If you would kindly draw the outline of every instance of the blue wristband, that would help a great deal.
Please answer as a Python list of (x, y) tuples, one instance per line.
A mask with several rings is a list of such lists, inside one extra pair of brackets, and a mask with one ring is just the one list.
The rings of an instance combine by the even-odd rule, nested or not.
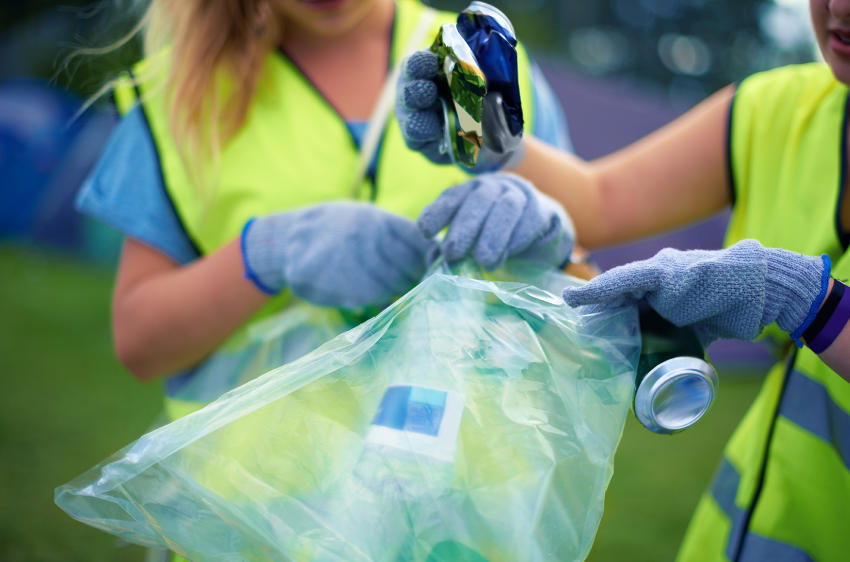
[(246, 252), (246, 238), (249, 229), (256, 219), (256, 217), (251, 217), (245, 224), (240, 235), (240, 244), (242, 259), (244, 270), (244, 277), (249, 280), (261, 291), (269, 295), (276, 295), (278, 291), (274, 291), (263, 283), (249, 265)]
[(803, 348), (804, 342), (800, 339), (805, 331), (814, 320), (822, 303), (826, 297), (831, 273), (831, 260), (827, 254), (823, 254), (822, 258), (824, 265), (821, 282), (821, 290), (817, 297), (813, 302), (807, 316), (803, 322), (790, 336), (794, 341), (795, 345), (799, 348)]

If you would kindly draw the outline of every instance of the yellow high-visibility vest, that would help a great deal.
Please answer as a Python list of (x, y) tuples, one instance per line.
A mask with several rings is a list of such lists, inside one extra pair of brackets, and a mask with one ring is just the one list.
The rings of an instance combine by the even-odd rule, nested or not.
[[(353, 189), (361, 154), (344, 120), (299, 69), (281, 52), (275, 51), (266, 58), (251, 107), (242, 128), (222, 147), (216, 164), (208, 163), (204, 170), (191, 170), (169, 128), (169, 105), (165, 85), (168, 71), (159, 58), (140, 62), (133, 71), (138, 83), (124, 82), (114, 92), (119, 112), (126, 113), (140, 101), (157, 150), (164, 184), (185, 231), (201, 254), (211, 253), (237, 237), (248, 219), (336, 200), (358, 198), (412, 220), (447, 187), (469, 180), (470, 176), (455, 166), (434, 165), (419, 153), (407, 148), (395, 117), (391, 114), (383, 131), (376, 174), (365, 178), (358, 190)], [(442, 24), (456, 22), (456, 13), (436, 12), (412, 0), (396, 0), (389, 67), (394, 67), (408, 52), (412, 38), (426, 12), (434, 14), (418, 48), (429, 47)], [(286, 289), (243, 326), (220, 349), (234, 354), (245, 344), (248, 329), (262, 319), (286, 308), (298, 300)], [(525, 50), (518, 45), (518, 70), (526, 132), (533, 129), (534, 112), (530, 64)], [(175, 417), (203, 405), (191, 401), (171, 409)], [(199, 179), (215, 178), (214, 188), (205, 190), (197, 185)], [(225, 90), (236, 86), (224, 83)]]
[[(731, 438), (711, 488), (700, 501), (679, 554), (679, 560), (795, 561), (799, 560), (840, 561), (850, 557), (850, 385), (807, 348), (801, 348), (771, 370), (760, 393)], [(731, 108), (729, 153), (735, 200), (726, 243), (754, 237), (767, 247), (778, 247), (810, 255), (829, 254), (833, 264), (833, 276), (846, 282), (850, 277), (849, 233), (842, 231), (840, 213), (846, 179), (848, 88), (835, 79), (828, 66), (817, 63), (786, 67), (750, 76), (739, 85)]]

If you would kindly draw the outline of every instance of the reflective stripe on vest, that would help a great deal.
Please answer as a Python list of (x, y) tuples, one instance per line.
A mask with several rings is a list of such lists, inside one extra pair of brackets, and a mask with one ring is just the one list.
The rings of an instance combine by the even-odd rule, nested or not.
[[(730, 440), (711, 491), (702, 497), (679, 554), (680, 560), (704, 560), (700, 553), (710, 551), (711, 560), (847, 560), (850, 550), (850, 386), (806, 347), (795, 352), (789, 364), (774, 366), (761, 391)], [(812, 64), (781, 68), (752, 76), (739, 86), (731, 113), (730, 155), (736, 200), (725, 243), (754, 237), (769, 247), (780, 247), (811, 255), (829, 254), (833, 262), (833, 275), (840, 279), (850, 278), (850, 255), (845, 251), (849, 237), (841, 231), (839, 216), (841, 196), (847, 176), (845, 159), (848, 97), (847, 87), (837, 82), (826, 65)]]
[(741, 476), (728, 460), (724, 459), (716, 475), (712, 486), (711, 493), (718, 505), (731, 520), (732, 525), (726, 550), (726, 556), (731, 560), (739, 560), (743, 562), (779, 561), (788, 562), (806, 562), (814, 560), (806, 552), (791, 545), (786, 544), (746, 531), (749, 513), (736, 505), (735, 500)]
[(850, 471), (850, 414), (835, 403), (822, 383), (811, 379), (797, 369), (793, 369), (789, 375), (779, 412), (782, 416), (835, 448), (845, 467)]

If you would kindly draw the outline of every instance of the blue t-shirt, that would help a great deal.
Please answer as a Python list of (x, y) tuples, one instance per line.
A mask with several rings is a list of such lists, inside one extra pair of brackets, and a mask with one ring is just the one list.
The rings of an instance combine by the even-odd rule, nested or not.
[[(140, 107), (136, 106), (123, 117), (109, 138), (99, 161), (80, 189), (76, 202), (78, 210), (113, 227), (121, 232), (162, 252), (181, 264), (185, 264), (197, 258), (200, 254), (183, 227), (165, 187), (158, 156), (145, 116)], [(533, 98), (536, 116), (532, 134), (544, 142), (564, 150), (572, 151), (564, 114), (554, 93), (537, 65), (532, 65)], [(348, 128), (359, 147), (367, 126), (367, 122), (348, 122)], [(378, 152), (369, 169), (373, 174)]]

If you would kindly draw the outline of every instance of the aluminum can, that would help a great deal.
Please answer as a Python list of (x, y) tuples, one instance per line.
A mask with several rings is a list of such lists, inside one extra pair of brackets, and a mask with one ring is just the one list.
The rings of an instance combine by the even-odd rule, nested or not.
[(642, 425), (653, 432), (664, 434), (671, 434), (692, 426), (707, 412), (718, 390), (718, 377), (713, 367), (705, 358), (704, 350), (694, 331), (686, 327), (678, 327), (665, 320), (647, 306), (640, 311), (640, 321), (642, 345), (636, 380), (636, 389), (633, 406), (635, 415)]

